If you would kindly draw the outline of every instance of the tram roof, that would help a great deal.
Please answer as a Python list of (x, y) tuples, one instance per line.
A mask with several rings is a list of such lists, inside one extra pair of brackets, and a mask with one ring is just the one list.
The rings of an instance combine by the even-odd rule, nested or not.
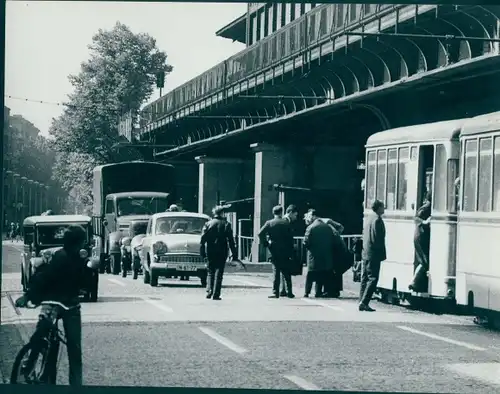
[(461, 136), (475, 135), (500, 130), (500, 111), (474, 117), (467, 120), (462, 129)]
[(367, 139), (366, 147), (402, 144), (427, 142), (432, 141), (447, 141), (455, 139), (459, 137), (462, 128), (467, 119), (454, 120), (415, 125), (403, 127), (382, 131), (374, 134)]

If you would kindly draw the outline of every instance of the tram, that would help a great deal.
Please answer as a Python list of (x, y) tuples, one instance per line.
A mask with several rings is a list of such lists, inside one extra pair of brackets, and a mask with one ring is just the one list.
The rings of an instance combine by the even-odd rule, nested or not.
[[(383, 200), (386, 206), (385, 216), (387, 260), (382, 262), (378, 290), (382, 301), (396, 303), (402, 300), (420, 304), (441, 301), (450, 306), (464, 307), (470, 314), (485, 315), (500, 313), (500, 245), (496, 241), (500, 240), (500, 111), (473, 118), (439, 122), (399, 128), (376, 133), (369, 138), (366, 145), (365, 204), (364, 216), (372, 214), (370, 207), (374, 199)], [(429, 257), (429, 268), (424, 289), (414, 293), (409, 287), (414, 275), (414, 248), (415, 215), (428, 191), (432, 192)]]

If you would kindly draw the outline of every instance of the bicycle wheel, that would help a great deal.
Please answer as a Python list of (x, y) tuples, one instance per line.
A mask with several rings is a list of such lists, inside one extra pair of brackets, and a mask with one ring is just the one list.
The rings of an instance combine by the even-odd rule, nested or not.
[(49, 352), (49, 346), (45, 341), (31, 369), (25, 372), (21, 370), (31, 353), (32, 349), (32, 344), (30, 343), (24, 345), (17, 355), (13, 365), (10, 381), (10, 384), (50, 384), (51, 376), (45, 377), (47, 375), (45, 371), (47, 366), (47, 356)]

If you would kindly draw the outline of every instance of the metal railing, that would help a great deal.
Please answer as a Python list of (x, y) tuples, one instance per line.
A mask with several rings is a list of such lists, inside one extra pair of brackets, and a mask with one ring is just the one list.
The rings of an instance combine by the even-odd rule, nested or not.
[[(238, 247), (239, 259), (243, 261), (251, 261), (252, 255), (252, 246), (256, 240), (251, 236), (241, 236), (241, 234), (238, 238)], [(295, 249), (302, 260), (305, 262), (306, 251), (304, 245), (303, 246), (304, 237), (294, 237), (294, 243)], [(357, 239), (362, 238), (362, 234), (356, 234), (352, 235), (341, 235), (348, 249), (352, 250), (354, 243)]]
[[(302, 16), (270, 35), (168, 93), (154, 102), (145, 106), (141, 113), (141, 129), (158, 120), (165, 118), (166, 123), (175, 120), (174, 112), (192, 104), (198, 102), (197, 109), (201, 109), (206, 105), (199, 102), (211, 95), (211, 103), (223, 100), (226, 96), (230, 87), (290, 58), (305, 54), (306, 50), (319, 45), (336, 35), (361, 23), (374, 18), (383, 12), (403, 7), (403, 5), (347, 4), (324, 4), (316, 7)], [(186, 111), (186, 116), (193, 111)]]

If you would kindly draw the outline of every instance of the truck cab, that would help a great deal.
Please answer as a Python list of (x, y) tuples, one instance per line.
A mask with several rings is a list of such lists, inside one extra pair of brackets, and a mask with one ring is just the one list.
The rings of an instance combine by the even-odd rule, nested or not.
[(102, 258), (101, 273), (105, 270), (109, 273), (116, 275), (122, 271), (121, 262), (121, 252), (122, 240), (129, 235), (129, 228), (131, 221), (138, 220), (148, 220), (151, 215), (159, 212), (163, 212), (167, 210), (170, 202), (168, 193), (154, 192), (121, 192), (107, 195), (105, 199), (104, 216), (102, 223), (102, 230), (104, 241), (102, 250), (104, 255)]

